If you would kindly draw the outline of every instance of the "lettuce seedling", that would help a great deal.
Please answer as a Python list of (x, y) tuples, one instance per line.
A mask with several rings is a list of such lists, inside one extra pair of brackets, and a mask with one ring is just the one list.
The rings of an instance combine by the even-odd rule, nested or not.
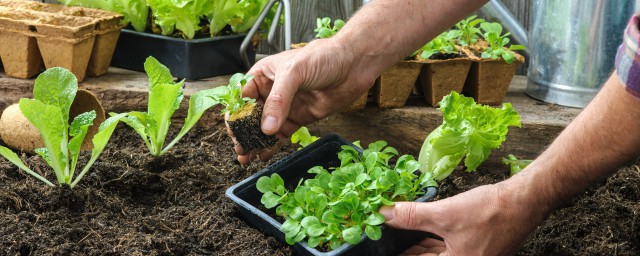
[(242, 97), (242, 89), (254, 76), (238, 73), (232, 76), (227, 86), (222, 87), (223, 93), (212, 96), (215, 101), (223, 105), (222, 113), (228, 113), (229, 117), (226, 121), (236, 140), (242, 147), (246, 151), (259, 150), (271, 147), (277, 142), (277, 138), (272, 135), (266, 135), (262, 132), (260, 127), (262, 115), (262, 104), (258, 104), (255, 100), (247, 97)]
[(521, 126), (519, 114), (513, 109), (510, 103), (503, 104), (502, 108), (494, 108), (484, 105), (476, 104), (473, 98), (465, 97), (453, 91), (441, 101), (439, 110), (443, 113), (443, 123), (429, 134), (425, 140), (421, 149), (418, 160), (422, 172), (433, 173), (435, 181), (439, 181), (449, 176), (463, 159), (468, 172), (473, 172), (483, 162), (487, 159), (492, 149), (498, 148), (505, 139), (509, 126)]
[(519, 159), (512, 154), (508, 154), (507, 158), (502, 158), (502, 163), (503, 163), (510, 166), (510, 175), (512, 176), (518, 173), (528, 166), (529, 164), (533, 162), (533, 160), (531, 160)]
[[(308, 246), (326, 249), (335, 249), (345, 243), (354, 244), (360, 242), (363, 233), (372, 240), (379, 240), (382, 236), (380, 225), (386, 220), (378, 211), (382, 205), (393, 205), (395, 201), (411, 201), (423, 194), (426, 187), (435, 185), (431, 173), (417, 172), (419, 164), (412, 156), (406, 155), (395, 158), (398, 154), (397, 150), (389, 146), (382, 140), (369, 145), (362, 153), (350, 146), (343, 146), (338, 155), (341, 164), (331, 172), (320, 166), (313, 167), (307, 172), (315, 174), (315, 178), (300, 181), (294, 191), (287, 191), (283, 180), (277, 173), (259, 178), (256, 185), (258, 190), (263, 193), (261, 201), (266, 208), (276, 208), (276, 214), (286, 219), (281, 227), (287, 243), (292, 244), (307, 239)], [(396, 158), (394, 166), (389, 165)]]
[(291, 137), (291, 141), (293, 144), (297, 144), (299, 145), (298, 150), (299, 150), (309, 145), (319, 139), (319, 138), (310, 134), (308, 128), (303, 126), (298, 129)]
[[(168, 68), (152, 57), (148, 57), (144, 64), (145, 70), (149, 77), (149, 96), (147, 112), (142, 112), (134, 111), (126, 113), (126, 117), (121, 120), (135, 130), (142, 138), (145, 144), (149, 149), (152, 155), (156, 156), (160, 156), (165, 153), (175, 145), (197, 122), (206, 110), (218, 103), (209, 96), (225, 93), (224, 87), (219, 87), (201, 91), (192, 95), (189, 101), (189, 106), (188, 113), (183, 126), (174, 139), (165, 148), (164, 145), (169, 128), (171, 124), (171, 118), (175, 111), (179, 108), (183, 98), (183, 93), (182, 88), (184, 80), (175, 83)], [(117, 115), (112, 112), (111, 115)]]
[(459, 35), (456, 42), (462, 46), (467, 46), (475, 44), (481, 33), (480, 28), (479, 30), (478, 25), (485, 22), (485, 20), (481, 18), (477, 18), (477, 15), (474, 15), (462, 20), (455, 25), (456, 29), (451, 31), (458, 31)]
[[(122, 114), (113, 116), (104, 121), (100, 126), (99, 130), (92, 139), (93, 145), (90, 159), (77, 177), (73, 178), (80, 153), (81, 146), (96, 115), (95, 110), (77, 115), (69, 125), (69, 112), (78, 88), (77, 79), (71, 72), (63, 68), (56, 67), (48, 69), (36, 78), (34, 85), (34, 99), (20, 98), (19, 106), (22, 113), (39, 131), (46, 147), (36, 149), (36, 151), (54, 171), (59, 184), (66, 184), (73, 188), (89, 170), (104, 149), (120, 119), (125, 116)], [(26, 166), (16, 153), (5, 147), (0, 146), (0, 154), (24, 171), (51, 186), (55, 185)]]
[(344, 27), (345, 23), (344, 21), (340, 19), (336, 19), (334, 22), (333, 26), (331, 26), (331, 18), (327, 17), (323, 17), (325, 18), (317, 18), (317, 28), (313, 30), (318, 34), (316, 34), (316, 38), (329, 38), (333, 36), (343, 27)]
[(489, 46), (481, 54), (481, 58), (491, 59), (495, 59), (502, 58), (505, 62), (509, 64), (514, 61), (515, 57), (513, 50), (524, 50), (526, 46), (520, 45), (510, 45), (507, 49), (506, 46), (511, 40), (507, 37), (511, 34), (508, 32), (502, 35), (501, 36), (503, 28), (499, 23), (495, 22), (485, 22), (480, 25), (483, 31), (483, 35), (484, 39), (488, 42)]
[(455, 43), (455, 39), (459, 36), (459, 31), (450, 31), (444, 32), (423, 46), (417, 51), (414, 54), (414, 55), (420, 52), (420, 59), (428, 59), (432, 56), (439, 53), (444, 54), (455, 54), (459, 53)]

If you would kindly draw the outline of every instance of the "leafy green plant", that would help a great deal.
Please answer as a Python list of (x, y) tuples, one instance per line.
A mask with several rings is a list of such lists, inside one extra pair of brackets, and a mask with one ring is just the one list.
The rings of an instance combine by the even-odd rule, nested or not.
[(220, 111), (223, 113), (229, 113), (229, 115), (233, 115), (248, 105), (255, 103), (255, 99), (247, 97), (242, 97), (242, 90), (246, 84), (248, 82), (253, 79), (253, 76), (246, 74), (240, 73), (236, 73), (231, 77), (228, 86), (219, 87), (219, 93), (210, 93), (209, 97), (216, 101), (218, 103), (223, 105), (225, 107)]
[[(75, 170), (77, 165), (82, 143), (87, 135), (88, 128), (92, 125), (96, 115), (95, 111), (86, 112), (76, 116), (69, 125), (69, 112), (78, 88), (77, 79), (71, 72), (63, 68), (56, 67), (47, 70), (37, 77), (34, 84), (34, 99), (20, 98), (19, 106), (22, 113), (39, 131), (46, 147), (35, 150), (54, 171), (59, 184), (66, 184), (73, 188), (89, 170), (104, 149), (118, 122), (124, 115), (117, 115), (109, 118), (101, 124), (99, 130), (92, 139), (93, 147), (89, 161), (74, 179)], [(16, 153), (5, 147), (0, 146), (0, 154), (24, 171), (51, 186), (55, 185), (26, 166)]]
[(528, 166), (529, 164), (533, 162), (533, 160), (531, 160), (519, 159), (512, 154), (508, 154), (507, 158), (502, 158), (502, 163), (503, 163), (510, 166), (510, 175), (512, 176), (518, 173)]
[(329, 38), (333, 36), (343, 27), (344, 27), (345, 23), (344, 21), (340, 19), (336, 19), (332, 27), (331, 22), (331, 18), (329, 17), (325, 17), (323, 18), (317, 18), (317, 28), (313, 30), (318, 34), (316, 34), (316, 38)]
[(101, 9), (122, 14), (124, 17), (122, 23), (126, 25), (130, 24), (138, 31), (145, 31), (148, 24), (148, 17), (149, 9), (145, 0), (102, 0), (98, 1), (94, 0), (57, 0), (61, 3), (68, 6), (82, 6), (84, 7)]
[(496, 59), (500, 58), (504, 59), (506, 63), (511, 64), (515, 59), (515, 54), (511, 51), (518, 50), (524, 50), (526, 46), (520, 45), (510, 45), (507, 49), (507, 45), (511, 40), (507, 37), (511, 34), (509, 32), (502, 34), (503, 27), (499, 23), (495, 22), (486, 22), (480, 24), (483, 31), (483, 35), (484, 39), (488, 42), (489, 46), (481, 54), (482, 58), (492, 59)]
[(299, 146), (298, 150), (299, 150), (305, 147), (319, 139), (319, 138), (310, 134), (308, 128), (303, 126), (298, 129), (291, 137), (291, 142), (294, 144), (298, 144)]
[[(167, 35), (179, 35), (186, 39), (193, 39), (198, 31), (208, 32), (212, 37), (218, 35), (228, 25), (234, 33), (246, 33), (256, 21), (269, 0), (218, 0), (214, 1), (208, 0), (133, 0), (59, 0), (62, 4), (73, 6), (81, 6), (102, 9), (116, 12), (124, 15), (124, 24), (131, 23), (136, 31), (143, 32), (150, 28), (152, 32)], [(268, 18), (260, 25), (264, 28), (269, 25), (275, 14), (274, 7), (270, 10)], [(153, 16), (151, 24), (147, 21), (150, 12)], [(156, 25), (160, 29), (154, 29)]]
[(455, 25), (456, 29), (451, 31), (459, 31), (458, 37), (456, 42), (462, 46), (467, 46), (475, 44), (481, 33), (480, 28), (479, 30), (478, 25), (485, 22), (485, 20), (481, 18), (477, 18), (477, 15), (472, 15), (467, 18), (462, 20)]
[[(145, 144), (149, 149), (152, 155), (159, 156), (165, 153), (177, 143), (197, 122), (206, 110), (219, 103), (210, 97), (214, 95), (224, 94), (226, 91), (224, 87), (218, 87), (211, 89), (201, 91), (192, 95), (189, 101), (189, 106), (188, 113), (183, 126), (174, 139), (165, 148), (164, 145), (169, 128), (171, 124), (171, 117), (180, 106), (183, 99), (183, 93), (182, 88), (184, 80), (176, 83), (175, 84), (168, 68), (160, 63), (154, 57), (148, 57), (144, 64), (145, 70), (149, 77), (149, 96), (147, 112), (142, 112), (134, 111), (126, 113), (126, 117), (121, 120), (135, 130), (142, 138)], [(117, 115), (112, 112), (111, 115)]]
[(277, 174), (261, 177), (257, 182), (257, 189), (264, 194), (260, 201), (268, 208), (276, 207), (276, 214), (283, 217), (285, 221), (281, 227), (287, 243), (292, 244), (306, 239), (310, 247), (322, 246), (324, 248), (334, 249), (345, 243), (354, 244), (358, 243), (364, 234), (374, 241), (381, 238), (380, 225), (384, 222), (384, 218), (378, 211), (382, 205), (391, 205), (396, 201), (413, 200), (423, 194), (426, 187), (435, 185), (431, 173), (418, 172), (419, 164), (411, 155), (399, 156), (392, 167), (390, 163), (398, 154), (397, 150), (389, 146), (382, 140), (369, 145), (362, 153), (350, 146), (344, 146), (338, 154), (341, 164), (331, 172), (320, 166), (314, 167), (307, 172), (315, 174), (315, 178), (300, 181), (294, 191), (286, 191), (283, 179)]
[(520, 118), (518, 114), (509, 103), (503, 104), (502, 108), (494, 108), (484, 105), (476, 104), (473, 98), (465, 97), (453, 91), (450, 95), (444, 97), (439, 108), (443, 115), (443, 123), (429, 134), (425, 140), (421, 149), (418, 160), (422, 172), (433, 173), (434, 179), (439, 181), (449, 176), (463, 159), (468, 172), (474, 172), (478, 166), (487, 159), (492, 149), (498, 148), (505, 139), (509, 126), (521, 127)]
[(455, 41), (459, 34), (459, 31), (450, 31), (444, 32), (423, 46), (417, 51), (413, 55), (417, 54), (419, 51), (421, 59), (428, 59), (432, 56), (439, 53), (446, 54), (453, 54), (459, 52), (456, 46)]

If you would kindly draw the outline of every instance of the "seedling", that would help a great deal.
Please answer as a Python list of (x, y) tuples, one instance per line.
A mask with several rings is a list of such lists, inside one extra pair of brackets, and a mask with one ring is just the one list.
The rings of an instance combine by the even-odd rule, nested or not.
[(291, 142), (294, 144), (298, 144), (299, 146), (298, 150), (299, 150), (305, 147), (319, 139), (319, 138), (310, 134), (308, 128), (303, 126), (298, 129), (291, 137)]
[(317, 33), (315, 38), (329, 38), (333, 36), (343, 27), (344, 27), (345, 23), (344, 21), (340, 19), (336, 19), (334, 22), (333, 26), (331, 26), (331, 18), (327, 17), (323, 17), (325, 18), (317, 18), (317, 28), (313, 31)]
[(502, 158), (502, 163), (503, 163), (510, 166), (510, 175), (512, 176), (518, 173), (528, 166), (529, 164), (533, 162), (533, 160), (531, 160), (519, 159), (512, 154), (509, 154), (507, 158)]
[(237, 141), (245, 151), (258, 150), (268, 148), (272, 146), (277, 142), (277, 137), (266, 135), (260, 129), (263, 105), (255, 102), (255, 100), (247, 97), (242, 97), (242, 89), (254, 76), (237, 73), (231, 77), (228, 85), (224, 87), (220, 94), (211, 95), (211, 99), (223, 105), (222, 113), (228, 113), (229, 115), (227, 122)]
[[(148, 57), (144, 64), (145, 70), (149, 77), (149, 93), (148, 108), (147, 112), (143, 112), (133, 111), (125, 114), (127, 117), (121, 120), (135, 130), (142, 138), (152, 155), (156, 156), (160, 156), (165, 153), (175, 145), (197, 122), (206, 110), (217, 104), (217, 102), (208, 96), (221, 94), (225, 92), (224, 87), (219, 87), (201, 91), (191, 96), (189, 103), (188, 113), (183, 126), (174, 139), (164, 148), (165, 141), (171, 122), (171, 117), (179, 107), (183, 99), (183, 93), (182, 88), (184, 80), (175, 83), (168, 68), (160, 63), (154, 57)], [(120, 114), (110, 113), (115, 116)]]
[(455, 43), (455, 39), (459, 36), (459, 32), (452, 30), (441, 34), (420, 48), (416, 53), (420, 52), (420, 59), (428, 59), (433, 56), (437, 54), (458, 54), (459, 52), (457, 48)]
[[(335, 249), (345, 243), (354, 244), (360, 242), (363, 233), (372, 240), (378, 240), (382, 236), (380, 225), (384, 222), (384, 218), (378, 211), (382, 205), (391, 205), (396, 201), (413, 200), (424, 193), (426, 187), (435, 185), (430, 173), (418, 172), (419, 164), (412, 156), (404, 155), (397, 158), (398, 152), (382, 140), (369, 145), (361, 154), (352, 146), (343, 146), (338, 155), (341, 162), (340, 166), (331, 171), (319, 166), (311, 168), (308, 172), (314, 174), (316, 178), (300, 181), (295, 191), (286, 191), (283, 179), (277, 174), (261, 177), (257, 183), (257, 189), (264, 194), (260, 201), (268, 208), (276, 207), (276, 214), (286, 219), (280, 229), (284, 232), (287, 243), (292, 244), (306, 239), (309, 246), (327, 249)], [(395, 166), (389, 165), (395, 159)]]
[(502, 108), (494, 108), (484, 105), (476, 104), (472, 98), (462, 96), (455, 91), (441, 100), (439, 109), (443, 115), (443, 123), (428, 135), (424, 142), (419, 155), (418, 161), (422, 172), (433, 173), (435, 181), (439, 181), (449, 176), (463, 159), (468, 172), (474, 172), (479, 165), (487, 159), (492, 149), (498, 148), (505, 139), (509, 126), (521, 126), (519, 114), (513, 109), (510, 103), (503, 104)]
[[(22, 113), (39, 131), (46, 147), (36, 149), (36, 151), (54, 171), (59, 184), (67, 184), (71, 188), (75, 187), (101, 154), (118, 123), (125, 115), (121, 114), (110, 117), (101, 124), (99, 130), (92, 139), (93, 147), (89, 161), (74, 180), (74, 174), (80, 153), (81, 146), (96, 115), (95, 110), (77, 115), (69, 125), (69, 112), (78, 88), (77, 79), (71, 72), (63, 68), (56, 67), (47, 70), (37, 77), (34, 84), (34, 99), (20, 98), (19, 106)], [(33, 171), (24, 164), (18, 155), (6, 147), (0, 146), (0, 154), (24, 171), (51, 186), (56, 186), (44, 177)]]
[(489, 43), (489, 47), (484, 50), (481, 55), (482, 58), (495, 59), (502, 58), (505, 62), (509, 64), (513, 62), (516, 57), (512, 51), (517, 50), (524, 50), (526, 46), (520, 45), (510, 45), (507, 49), (507, 45), (511, 40), (507, 37), (511, 34), (508, 32), (502, 35), (501, 36), (503, 28), (499, 23), (493, 22), (485, 22), (480, 25), (483, 31), (483, 35), (484, 39)]
[(467, 46), (472, 45), (476, 43), (481, 33), (480, 28), (479, 30), (478, 25), (485, 22), (485, 20), (481, 18), (477, 18), (477, 15), (474, 15), (462, 20), (455, 25), (456, 29), (451, 31), (459, 31), (459, 35), (456, 42), (462, 46)]

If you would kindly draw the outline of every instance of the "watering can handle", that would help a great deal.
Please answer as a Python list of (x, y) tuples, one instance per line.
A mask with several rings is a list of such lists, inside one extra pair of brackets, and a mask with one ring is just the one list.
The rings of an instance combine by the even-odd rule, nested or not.
[(247, 34), (240, 47), (240, 55), (246, 70), (249, 70), (253, 63), (251, 63), (247, 55), (248, 46), (251, 46), (251, 41), (269, 12), (276, 2), (279, 2), (275, 17), (271, 24), (268, 36), (268, 43), (273, 50), (280, 51), (274, 42), (275, 35), (275, 31), (279, 22), (279, 18), (284, 10), (285, 19), (284, 20), (285, 50), (289, 50), (291, 43), (291, 8), (289, 0), (270, 0), (265, 7), (256, 21)]

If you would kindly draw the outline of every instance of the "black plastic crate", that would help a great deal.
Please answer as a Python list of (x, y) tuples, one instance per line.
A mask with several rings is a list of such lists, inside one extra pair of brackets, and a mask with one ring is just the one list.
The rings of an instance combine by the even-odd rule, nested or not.
[[(229, 35), (198, 39), (185, 39), (134, 31), (127, 29), (123, 29), (118, 41), (112, 60), (111, 65), (117, 67), (131, 70), (144, 72), (144, 63), (147, 57), (153, 56), (161, 63), (169, 68), (173, 76), (193, 80), (247, 71), (240, 55), (240, 47), (246, 34)], [(247, 47), (247, 53), (250, 63), (255, 63), (255, 50), (251, 47)]]
[[(339, 136), (332, 134), (323, 137), (310, 145), (275, 163), (246, 179), (228, 188), (225, 195), (238, 205), (240, 215), (251, 224), (266, 233), (275, 237), (284, 242), (284, 233), (280, 230), (281, 222), (273, 218), (276, 209), (267, 209), (259, 202), (263, 194), (256, 189), (256, 181), (263, 176), (269, 176), (274, 173), (278, 173), (283, 179), (286, 185), (295, 186), (301, 178), (311, 178), (315, 175), (307, 173), (310, 168), (316, 166), (322, 166), (326, 168), (340, 166), (340, 161), (337, 155), (343, 145), (350, 145), (357, 149), (361, 150)], [(376, 241), (370, 240), (363, 235), (361, 242), (355, 245), (345, 244), (331, 252), (322, 252), (308, 246), (306, 242), (295, 243), (294, 248), (299, 255), (397, 255), (431, 234), (419, 231), (401, 230), (388, 227), (382, 227), (382, 239)], [(436, 187), (429, 187), (426, 194), (415, 201), (424, 202), (432, 200), (436, 194)]]

